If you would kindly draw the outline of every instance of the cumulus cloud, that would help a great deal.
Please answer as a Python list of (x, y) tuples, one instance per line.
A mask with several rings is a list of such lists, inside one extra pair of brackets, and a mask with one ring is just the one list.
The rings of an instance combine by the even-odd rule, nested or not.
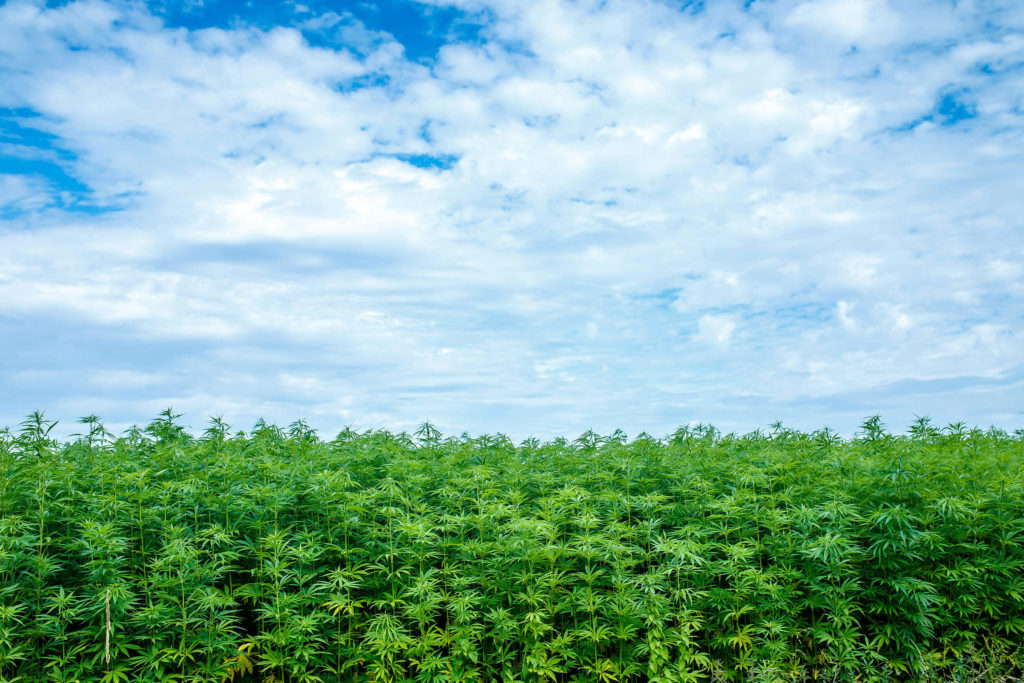
[[(1014, 427), (1023, 420), (1006, 406), (1021, 398), (1022, 194), (1024, 16), (1013, 6), (847, 0), (807, 3), (715, 3), (698, 12), (651, 0), (431, 3), (488, 20), (472, 41), (452, 37), (428, 59), (411, 59), (393, 32), (342, 14), (299, 12), (292, 23), (267, 28), (255, 21), (200, 28), (174, 25), (144, 4), (80, 0), (57, 7), (19, 0), (0, 6), (0, 101), (11, 124), (4, 148), (38, 160), (0, 174), (0, 321), (4, 352), (0, 414), (8, 425), (38, 406), (69, 417), (104, 410), (118, 425), (146, 419), (170, 402), (197, 421), (218, 413), (243, 426), (260, 416), (283, 421), (305, 416), (328, 431), (344, 424), (404, 428), (430, 418), (446, 429), (548, 435), (594, 429), (664, 432), (695, 418), (746, 431), (781, 417), (799, 426), (850, 429), (865, 415), (886, 409), (896, 425), (918, 413)], [(989, 399), (965, 401), (957, 388), (965, 381)]]

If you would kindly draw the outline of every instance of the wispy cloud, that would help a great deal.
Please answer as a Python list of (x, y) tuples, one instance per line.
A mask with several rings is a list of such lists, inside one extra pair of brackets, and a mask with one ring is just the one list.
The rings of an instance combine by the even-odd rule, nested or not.
[(167, 403), (186, 411), (195, 425), (214, 413), (245, 427), (260, 416), (285, 422), (303, 416), (327, 430), (347, 424), (404, 428), (429, 418), (446, 429), (547, 435), (595, 429), (665, 432), (694, 419), (744, 431), (780, 418), (796, 426), (853, 429), (863, 416), (881, 410), (898, 427), (918, 414), (1020, 427), (1024, 249), (1020, 216), (1024, 215), (1024, 13), (1017, 5), (847, 0), (807, 3), (715, 3), (689, 10), (654, 1), (393, 3), (406, 17), (431, 15), (418, 39), (407, 20), (389, 25), (385, 14), (337, 15), (310, 3), (267, 18), (239, 6), (214, 17), (201, 6), (177, 19), (160, 6), (81, 0), (57, 7), (17, 0), (0, 7), (0, 106), (7, 107), (0, 170), (0, 419), (9, 424), (37, 406), (66, 418), (97, 411), (118, 425), (147, 419)]

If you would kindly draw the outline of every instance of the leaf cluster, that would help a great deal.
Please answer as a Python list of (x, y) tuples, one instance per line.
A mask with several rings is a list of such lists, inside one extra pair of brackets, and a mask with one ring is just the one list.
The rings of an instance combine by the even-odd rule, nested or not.
[(200, 437), (189, 435), (169, 409), (148, 425), (115, 438), (94, 415), (82, 420), (87, 432), (63, 443), (51, 437), (53, 425), (36, 412), (16, 431), (0, 430), (0, 681), (134, 681), (328, 683), (339, 681), (588, 681), (1015, 680), (1022, 675), (1024, 616), (1024, 441), (1021, 433), (934, 426), (922, 419), (905, 435), (888, 434), (878, 418), (869, 418), (858, 437), (843, 441), (830, 432), (801, 433), (775, 424), (770, 434), (724, 435), (712, 427), (682, 428), (664, 439), (586, 433), (577, 439), (515, 444), (504, 435), (446, 437), (429, 424), (412, 434), (347, 430), (327, 441), (301, 421), (283, 429), (260, 421), (249, 433), (234, 432), (218, 418)]

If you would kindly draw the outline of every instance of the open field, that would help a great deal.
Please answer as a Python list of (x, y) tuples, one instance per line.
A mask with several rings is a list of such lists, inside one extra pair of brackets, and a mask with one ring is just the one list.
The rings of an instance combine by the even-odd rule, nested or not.
[(115, 439), (94, 418), (83, 421), (81, 438), (57, 444), (38, 413), (0, 437), (0, 681), (469, 681), (564, 681), (1017, 680), (1024, 663), (1024, 433), (933, 427), (923, 419), (905, 435), (890, 435), (874, 417), (852, 441), (775, 427), (770, 434), (724, 435), (709, 427), (682, 429), (665, 439), (587, 433), (577, 439), (515, 444), (500, 436), (445, 438), (427, 424), (414, 434), (344, 432), (325, 441), (299, 421), (284, 429), (260, 423), (247, 433), (233, 433), (217, 419), (201, 436), (188, 435), (169, 410), (147, 426)]

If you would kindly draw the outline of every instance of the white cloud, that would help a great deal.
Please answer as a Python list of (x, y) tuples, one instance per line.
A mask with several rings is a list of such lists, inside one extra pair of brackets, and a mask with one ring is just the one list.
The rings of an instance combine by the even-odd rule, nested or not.
[(855, 329), (857, 326), (856, 320), (852, 317), (851, 312), (852, 307), (848, 301), (839, 301), (836, 305), (836, 315), (843, 327), (849, 330)]
[[(9, 423), (47, 399), (61, 410), (91, 412), (105, 405), (124, 419), (143, 419), (165, 400), (195, 412), (290, 420), (312, 414), (333, 430), (339, 420), (403, 427), (430, 417), (449, 429), (549, 433), (594, 428), (667, 431), (692, 416), (745, 430), (780, 416), (767, 412), (783, 405), (806, 426), (850, 426), (884, 406), (908, 416), (931, 409), (982, 422), (997, 419), (984, 401), (963, 405), (953, 392), (924, 405), (889, 403), (886, 386), (960, 376), (1009, 377), (1020, 363), (1024, 251), (1019, 245), (1023, 127), (1019, 98), (1024, 39), (1012, 13), (876, 0), (840, 0), (792, 5), (717, 3), (696, 15), (647, 1), (495, 3), (481, 42), (446, 44), (432, 64), (413, 63), (389, 34), (340, 15), (300, 16), (307, 29), (332, 33), (340, 48), (311, 47), (297, 28), (168, 28), (139, 6), (89, 0), (54, 8), (17, 0), (0, 7), (2, 105), (38, 111), (31, 122), (73, 158), (60, 163), (91, 190), (90, 201), (122, 208), (98, 216), (63, 209), (55, 182), (36, 172), (0, 175), (0, 316), (96, 342), (78, 354), (52, 334), (47, 358), (25, 334), (2, 337), (13, 368), (65, 376), (69, 394), (59, 400), (37, 381), (0, 366), (20, 387), (0, 410)], [(954, 90), (975, 102), (976, 118), (948, 127), (933, 114), (938, 98)], [(128, 398), (93, 376), (124, 377)], [(1020, 397), (1019, 386), (995, 384), (991, 396)], [(139, 355), (103, 351), (131, 339)], [(89, 366), (90, 375), (63, 368), (72, 361)]]
[(30, 211), (40, 209), (51, 203), (53, 196), (53, 188), (49, 187), (47, 183), (35, 177), (18, 174), (0, 174), (0, 207), (18, 211)]
[(729, 346), (737, 326), (736, 316), (707, 314), (700, 317), (698, 321), (698, 332), (693, 338), (700, 342), (710, 345), (719, 349), (723, 349)]
[(901, 17), (891, 9), (887, 0), (808, 0), (797, 5), (787, 18), (787, 23), (812, 33), (838, 38), (850, 45), (866, 43), (875, 44), (888, 41), (897, 37), (901, 21)]

